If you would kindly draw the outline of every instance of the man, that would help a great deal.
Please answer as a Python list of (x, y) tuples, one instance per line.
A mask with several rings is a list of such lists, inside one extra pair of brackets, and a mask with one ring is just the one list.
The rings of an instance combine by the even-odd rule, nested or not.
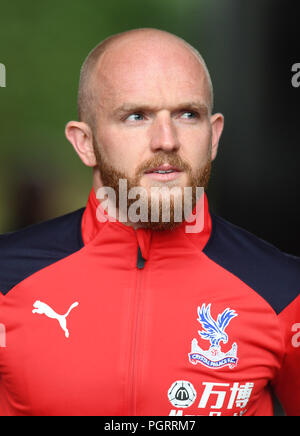
[[(271, 389), (275, 389), (288, 415), (300, 415), (299, 351), (298, 346), (300, 261), (209, 212), (206, 194), (196, 189), (208, 185), (211, 163), (215, 159), (223, 126), (223, 115), (213, 113), (213, 89), (207, 68), (199, 53), (183, 40), (169, 33), (154, 29), (137, 29), (108, 38), (91, 52), (82, 68), (79, 89), (79, 121), (70, 121), (66, 127), (66, 136), (85, 165), (93, 168), (93, 187), (86, 208), (0, 238), (0, 321), (5, 338), (0, 349), (0, 415), (183, 415), (237, 416), (272, 415)], [(174, 187), (167, 203), (163, 201)], [(170, 218), (164, 219), (165, 208)]]

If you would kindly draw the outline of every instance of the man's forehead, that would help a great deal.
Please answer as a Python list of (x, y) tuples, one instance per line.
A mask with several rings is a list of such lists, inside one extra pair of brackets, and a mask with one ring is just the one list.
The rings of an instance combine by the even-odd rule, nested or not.
[[(127, 93), (134, 93), (142, 99), (147, 98), (154, 93), (165, 97), (168, 92), (174, 94), (174, 98), (190, 99), (195, 92), (209, 99), (209, 85), (205, 69), (195, 54), (180, 41), (172, 40), (160, 41), (156, 38), (144, 38), (140, 40), (137, 38), (129, 40), (123, 39), (105, 51), (99, 60), (94, 77), (94, 83), (102, 97), (106, 96), (111, 99), (115, 96), (120, 97)], [(188, 91), (191, 95), (184, 95)]]
[(142, 71), (147, 70), (148, 66), (153, 64), (160, 65), (165, 64), (171, 68), (175, 66), (179, 68), (181, 64), (187, 68), (194, 68), (200, 74), (204, 72), (203, 62), (201, 62), (200, 56), (196, 56), (196, 51), (182, 40), (174, 35), (169, 34), (165, 32), (160, 33), (152, 32), (137, 32), (126, 34), (111, 42), (106, 48), (100, 57), (97, 63), (96, 71), (100, 74), (106, 71), (111, 73), (118, 72), (121, 70), (138, 68)]
[(144, 93), (147, 101), (149, 93), (155, 93), (157, 98), (161, 90), (173, 92), (174, 96), (181, 90), (183, 94), (183, 100), (191, 100), (185, 92), (189, 86), (197, 98), (204, 98), (211, 114), (213, 107), (213, 88), (210, 76), (204, 60), (197, 50), (181, 38), (168, 32), (156, 29), (147, 29), (135, 29), (111, 36), (100, 43), (90, 52), (81, 69), (78, 96), (78, 109), (79, 119), (94, 125), (97, 111), (101, 106), (106, 106), (123, 92), (138, 92), (139, 97)]

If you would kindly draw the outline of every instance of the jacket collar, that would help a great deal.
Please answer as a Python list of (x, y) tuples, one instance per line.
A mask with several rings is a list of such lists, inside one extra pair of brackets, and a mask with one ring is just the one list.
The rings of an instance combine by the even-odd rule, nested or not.
[(131, 238), (136, 239), (141, 250), (144, 259), (148, 259), (150, 249), (152, 240), (159, 240), (167, 244), (172, 242), (172, 238), (180, 238), (184, 235), (202, 251), (209, 239), (211, 232), (212, 223), (209, 211), (208, 199), (205, 193), (194, 208), (193, 213), (195, 215), (197, 209), (197, 219), (190, 223), (184, 221), (173, 230), (167, 231), (154, 231), (146, 229), (135, 229), (117, 220), (112, 221), (108, 219), (104, 222), (99, 213), (99, 209), (100, 203), (95, 194), (94, 188), (92, 188), (88, 200), (82, 219), (81, 228), (84, 245), (91, 243), (101, 231), (112, 232), (118, 235), (119, 240)]

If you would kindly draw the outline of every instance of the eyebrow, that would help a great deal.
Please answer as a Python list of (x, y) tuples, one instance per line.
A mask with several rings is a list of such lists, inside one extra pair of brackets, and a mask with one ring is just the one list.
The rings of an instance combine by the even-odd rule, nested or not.
[[(163, 110), (163, 108), (157, 106), (153, 106), (145, 104), (131, 103), (125, 103), (113, 111), (114, 115), (119, 117), (125, 115), (129, 113), (142, 112), (155, 112), (159, 110)], [(190, 110), (199, 112), (203, 117), (209, 113), (209, 109), (207, 104), (203, 102), (193, 101), (181, 103), (173, 107), (167, 108), (173, 112), (179, 112), (183, 110)]]

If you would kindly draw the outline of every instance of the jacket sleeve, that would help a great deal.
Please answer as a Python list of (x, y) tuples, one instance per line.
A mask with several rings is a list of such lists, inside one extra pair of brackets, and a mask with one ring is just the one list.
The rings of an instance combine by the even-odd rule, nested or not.
[(287, 306), (279, 315), (280, 326), (284, 343), (285, 352), (280, 370), (274, 382), (274, 390), (287, 416), (300, 416), (300, 296), (299, 296)]
[[(4, 298), (0, 289), (0, 349), (6, 347), (6, 331), (5, 324), (4, 324), (2, 319), (1, 318), (1, 309), (2, 299)], [(1, 381), (1, 372), (0, 374), (0, 383)], [(1, 369), (1, 365), (0, 367)]]

